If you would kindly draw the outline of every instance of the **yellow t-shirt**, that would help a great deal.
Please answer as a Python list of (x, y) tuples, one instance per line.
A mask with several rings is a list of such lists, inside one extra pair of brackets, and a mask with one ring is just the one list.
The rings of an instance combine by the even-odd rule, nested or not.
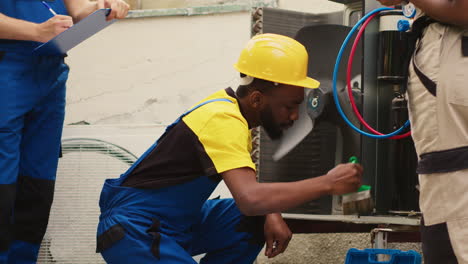
[(187, 115), (168, 132), (160, 138), (157, 145), (128, 176), (122, 185), (140, 188), (160, 188), (180, 184), (201, 176), (206, 175), (216, 180), (221, 180), (220, 174), (229, 170), (245, 167), (256, 169), (250, 155), (251, 149), (251, 136), (247, 122), (242, 114), (233, 90), (229, 88), (217, 92), (199, 102), (195, 106), (208, 100), (222, 98), (227, 99), (231, 102), (223, 101), (217, 101), (208, 103), (194, 110)]

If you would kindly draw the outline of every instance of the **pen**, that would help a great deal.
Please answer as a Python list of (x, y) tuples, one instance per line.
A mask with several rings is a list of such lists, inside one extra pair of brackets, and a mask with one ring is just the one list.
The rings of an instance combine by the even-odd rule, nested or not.
[(41, 1), (44, 6), (55, 16), (58, 14), (44, 1)]

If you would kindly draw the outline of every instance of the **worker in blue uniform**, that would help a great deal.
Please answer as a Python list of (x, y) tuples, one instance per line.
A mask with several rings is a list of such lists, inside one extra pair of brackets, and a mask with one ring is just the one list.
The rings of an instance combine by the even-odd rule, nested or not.
[(0, 0), (0, 7), (0, 264), (9, 263), (36, 263), (39, 247), (45, 233), (53, 197), (54, 185), (60, 149), (60, 142), (64, 117), (65, 97), (65, 83), (70, 69), (64, 62), (64, 56), (41, 56), (32, 54), (33, 49), (42, 43), (51, 39), (99, 8), (113, 8), (107, 19), (126, 17), (129, 7), (123, 0), (100, 0), (96, 2), (85, 0), (45, 0), (51, 9), (46, 8), (40, 0), (19, 1), (15, 0)]
[[(166, 129), (165, 133), (119, 178), (106, 180), (100, 198), (101, 213), (97, 234), (97, 249), (108, 263), (196, 263), (192, 256), (206, 253), (200, 262), (205, 264), (242, 263), (253, 263), (266, 241), (266, 256), (273, 257), (283, 252), (291, 239), (291, 232), (281, 216), (280, 212), (327, 194), (340, 194), (356, 191), (361, 181), (362, 167), (357, 164), (340, 164), (323, 176), (295, 182), (281, 183), (259, 183), (256, 179), (256, 168), (250, 154), (252, 149), (250, 129), (261, 125), (271, 138), (276, 139), (298, 119), (298, 107), (304, 99), (304, 88), (318, 88), (319, 82), (307, 76), (308, 55), (304, 46), (295, 40), (288, 37), (274, 34), (260, 34), (251, 39), (243, 50), (235, 67), (241, 74), (241, 84), (235, 92), (231, 87), (215, 93), (202, 100), (185, 113)], [(207, 199), (221, 180), (225, 182), (234, 199)]]

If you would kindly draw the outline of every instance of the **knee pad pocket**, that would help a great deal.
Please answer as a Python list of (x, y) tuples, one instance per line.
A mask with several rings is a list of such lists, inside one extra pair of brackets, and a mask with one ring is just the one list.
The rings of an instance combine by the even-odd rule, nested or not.
[(114, 244), (125, 237), (125, 230), (120, 224), (116, 224), (103, 233), (97, 237), (96, 252), (97, 253), (99, 253), (109, 248)]
[(245, 232), (251, 234), (251, 238), (247, 241), (251, 244), (259, 245), (263, 245), (265, 242), (264, 232), (265, 216), (244, 216), (240, 221), (236, 229), (237, 232)]
[(15, 224), (15, 239), (35, 244), (40, 244), (47, 228), (51, 206), (52, 206), (55, 181), (51, 180), (41, 179), (21, 175), (18, 177), (17, 188), (17, 192), (15, 204), (14, 220)]
[(12, 240), (11, 227), (13, 223), (12, 219), (14, 203), (16, 192), (16, 184), (1, 184), (0, 187), (0, 247), (0, 252), (7, 251)]

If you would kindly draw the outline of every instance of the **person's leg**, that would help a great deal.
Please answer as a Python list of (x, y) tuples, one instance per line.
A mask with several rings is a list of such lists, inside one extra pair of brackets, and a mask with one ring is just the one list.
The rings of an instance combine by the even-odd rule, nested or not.
[(454, 252), (459, 264), (468, 264), (468, 223), (467, 219), (459, 219), (461, 220), (449, 221), (447, 223), (447, 227), (450, 239)]
[[(8, 253), (12, 237), (13, 211), (16, 194), (18, 172), (19, 168), (21, 132), (23, 123), (20, 115), (11, 114), (7, 114), (8, 104), (4, 104), (4, 100), (3, 93), (0, 93), (0, 264), (6, 263), (8, 258)], [(0, 86), (2, 85), (2, 81), (0, 79)]]
[(264, 217), (260, 216), (256, 217), (246, 217), (241, 214), (236, 205), (233, 199), (220, 199), (216, 200), (208, 200), (202, 208), (202, 216), (200, 222), (195, 228), (195, 233), (192, 245), (191, 255), (207, 254), (201, 260), (200, 264), (246, 263), (253, 263), (263, 247), (264, 243), (263, 229), (264, 223)]
[(38, 60), (35, 76), (40, 81), (36, 81), (35, 89), (40, 93), (39, 100), (31, 111), (25, 115), (25, 124), (23, 130), (23, 137), (21, 141), (21, 149), (20, 166), (17, 187), (17, 195), (14, 210), (14, 235), (9, 255), (9, 263), (23, 264), (36, 263), (38, 252), (47, 227), (53, 196), (59, 154), (62, 129), (64, 117), (65, 97), (65, 84), (68, 74), (68, 67), (59, 63), (55, 60), (45, 58)]
[(31, 86), (32, 78), (32, 70), (28, 60), (21, 57), (13, 53), (0, 53), (0, 156), (0, 264), (7, 263), (8, 259), (9, 251), (13, 237), (13, 231), (14, 203), (16, 199), (18, 174), (21, 154), (20, 149), (24, 124), (24, 115), (31, 109), (35, 102), (35, 97), (30, 91), (36, 88)]
[(447, 224), (445, 223), (428, 226), (424, 226), (424, 220), (422, 217), (421, 221), (421, 225), (420, 229), (421, 233), (422, 247), (423, 255), (425, 264), (458, 264), (457, 259), (455, 256), (450, 240), (449, 235), (447, 228)]

